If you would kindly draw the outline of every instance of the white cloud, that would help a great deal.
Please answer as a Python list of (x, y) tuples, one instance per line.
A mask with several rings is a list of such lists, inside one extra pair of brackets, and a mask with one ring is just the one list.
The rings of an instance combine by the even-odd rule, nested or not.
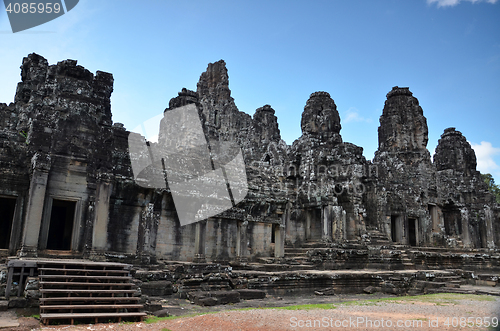
[(500, 173), (500, 167), (493, 158), (496, 155), (500, 155), (500, 148), (493, 147), (491, 143), (483, 141), (480, 144), (470, 143), (475, 152), (477, 160), (477, 168), (482, 174), (489, 173)]
[(471, 3), (486, 2), (491, 4), (495, 4), (498, 0), (427, 0), (428, 5), (429, 4), (432, 4), (437, 3), (437, 6), (440, 7), (449, 7), (457, 5), (461, 2), (464, 1), (473, 2)]
[(354, 122), (370, 122), (373, 121), (369, 118), (365, 118), (360, 115), (358, 109), (354, 107), (350, 107), (345, 113), (343, 117), (341, 118), (341, 122), (345, 123)]

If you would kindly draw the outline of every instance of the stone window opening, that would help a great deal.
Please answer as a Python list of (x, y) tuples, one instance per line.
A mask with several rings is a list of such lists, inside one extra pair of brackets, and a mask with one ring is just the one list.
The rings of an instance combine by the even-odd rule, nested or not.
[(401, 234), (402, 227), (401, 220), (401, 215), (391, 215), (391, 238), (393, 242), (400, 242), (402, 237)]
[(418, 219), (416, 218), (408, 218), (408, 242), (410, 246), (417, 246), (418, 242)]
[(15, 211), (16, 203), (16, 197), (0, 197), (0, 249), (9, 249), (11, 233), (13, 224), (13, 220)]
[(287, 177), (289, 177), (293, 178), (297, 176), (297, 170), (295, 166), (296, 165), (292, 165), (288, 167)]
[(279, 229), (279, 225), (275, 224), (272, 224), (271, 227), (271, 243), (274, 244), (276, 243), (276, 231), (280, 230)]

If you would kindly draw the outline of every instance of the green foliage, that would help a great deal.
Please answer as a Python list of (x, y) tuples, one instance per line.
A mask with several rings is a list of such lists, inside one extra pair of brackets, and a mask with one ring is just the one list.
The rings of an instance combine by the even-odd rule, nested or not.
[(494, 179), (491, 174), (481, 174), (484, 181), (488, 186), (488, 190), (494, 194), (496, 198), (497, 203), (500, 203), (500, 185), (496, 185)]
[(28, 144), (29, 144), (28, 141), (28, 136), (26, 132), (25, 131), (22, 131), (18, 133), (25, 138), (25, 143)]

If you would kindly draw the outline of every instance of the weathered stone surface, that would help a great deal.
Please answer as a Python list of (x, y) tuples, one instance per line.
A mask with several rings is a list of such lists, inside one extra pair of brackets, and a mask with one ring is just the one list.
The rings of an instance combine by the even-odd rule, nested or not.
[(336, 105), (328, 92), (316, 92), (311, 94), (309, 99), (307, 102), (302, 115), (301, 126), (303, 134), (316, 135), (322, 140), (333, 140), (337, 142), (341, 142), (340, 131), (341, 130), (340, 117)]
[(25, 287), (25, 291), (32, 290), (39, 290), (39, 282), (37, 277), (28, 277), (26, 280)]
[(335, 295), (335, 290), (332, 288), (324, 288), (326, 289), (321, 289), (313, 292), (317, 295), (326, 295), (331, 296)]
[(370, 294), (372, 294), (380, 291), (381, 289), (382, 288), (378, 287), (369, 286), (365, 288), (364, 287), (363, 292)]
[(172, 287), (172, 283), (169, 281), (151, 281), (149, 282), (143, 282), (141, 286), (141, 292), (149, 296), (162, 296), (171, 295), (173, 292)]
[(162, 310), (154, 311), (154, 315), (158, 317), (169, 317), (170, 315), (167, 309), (160, 309)]
[(152, 313), (159, 311), (163, 309), (162, 305), (159, 303), (148, 303), (144, 305), (144, 309), (149, 312), (154, 312)]
[(232, 303), (236, 303), (240, 301), (240, 296), (239, 292), (235, 291), (211, 291), (207, 292), (199, 291), (194, 292), (188, 292), (188, 299), (194, 303), (198, 305), (205, 306), (203, 305), (210, 306), (224, 304)]
[[(0, 105), (0, 204), (12, 222), (6, 225), (13, 234), (0, 241), (1, 248), (20, 256), (53, 256), (55, 251), (62, 251), (70, 257), (133, 262), (147, 266), (157, 265), (158, 271), (140, 270), (135, 276), (143, 281), (142, 292), (152, 295), (168, 295), (174, 291), (183, 296), (194, 289), (221, 290), (256, 285), (247, 280), (233, 278), (230, 269), (213, 261), (248, 269), (254, 261), (269, 261), (268, 269), (280, 264), (288, 271), (289, 266), (326, 269), (372, 267), (383, 269), (408, 269), (417, 266), (471, 266), (480, 270), (499, 267), (494, 252), (478, 256), (466, 253), (450, 254), (430, 248), (463, 249), (496, 249), (500, 244), (500, 210), (477, 172), (474, 152), (461, 133), (451, 128), (446, 129), (439, 142), (433, 162), (427, 149), (428, 134), (427, 121), (418, 102), (407, 87), (394, 87), (388, 94), (380, 120), (378, 149), (372, 162), (364, 158), (363, 148), (342, 140), (340, 116), (333, 98), (326, 92), (313, 92), (306, 102), (301, 121), (302, 136), (289, 145), (282, 141), (275, 109), (268, 105), (258, 108), (253, 117), (239, 110), (231, 96), (228, 72), (224, 61), (212, 62), (200, 77), (196, 91), (184, 89), (170, 101), (164, 114), (184, 105), (195, 105), (207, 142), (211, 147), (211, 163), (205, 170), (222, 167), (241, 148), (246, 168), (248, 191), (245, 199), (226, 211), (199, 222), (181, 226), (170, 188), (138, 185), (132, 172), (128, 141), (129, 132), (119, 123), (112, 123), (110, 97), (113, 90), (113, 75), (99, 71), (94, 74), (70, 59), (51, 66), (41, 55), (29, 54), (23, 61), (14, 103)], [(168, 281), (175, 285), (171, 291), (148, 285), (148, 281)], [(331, 286), (328, 279), (317, 279), (314, 291)], [(378, 285), (379, 280), (362, 280), (358, 289)], [(56, 221), (57, 208), (65, 209), (70, 218)], [(406, 252), (399, 245), (429, 248), (425, 251)], [(212, 262), (193, 265), (171, 265), (169, 261)], [(285, 253), (286, 249), (305, 248), (299, 257)], [(233, 148), (220, 152), (224, 143), (232, 143)], [(145, 174), (161, 170), (147, 166)], [(159, 143), (168, 143), (165, 138), (160, 132)]]
[(10, 300), (9, 298), (8, 308), (26, 308), (28, 304), (28, 301), (24, 298), (11, 298)]
[(436, 166), (437, 171), (451, 169), (464, 174), (465, 175), (472, 175), (476, 170), (477, 163), (475, 153), (474, 151), (461, 132), (455, 130), (455, 128), (447, 128), (442, 135), (436, 148), (436, 153), (434, 157), (434, 163)]
[(237, 289), (239, 290), (235, 290), (240, 294), (240, 299), (243, 300), (262, 299), (264, 299), (266, 296), (266, 292), (264, 291), (252, 289)]
[(387, 99), (384, 106), (383, 113), (380, 119), (379, 136), (379, 150), (394, 152), (401, 152), (422, 151), (426, 150), (428, 139), (428, 131), (426, 119), (423, 115), (423, 111), (419, 104), (418, 100), (414, 97), (408, 88), (395, 86), (387, 95)]

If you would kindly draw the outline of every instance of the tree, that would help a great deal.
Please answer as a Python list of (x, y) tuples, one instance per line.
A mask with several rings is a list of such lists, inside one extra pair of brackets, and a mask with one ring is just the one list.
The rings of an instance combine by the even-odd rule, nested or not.
[(488, 185), (488, 190), (493, 193), (493, 194), (496, 198), (496, 200), (499, 204), (500, 202), (500, 185), (496, 185), (494, 179), (491, 174), (481, 174), (485, 183)]

